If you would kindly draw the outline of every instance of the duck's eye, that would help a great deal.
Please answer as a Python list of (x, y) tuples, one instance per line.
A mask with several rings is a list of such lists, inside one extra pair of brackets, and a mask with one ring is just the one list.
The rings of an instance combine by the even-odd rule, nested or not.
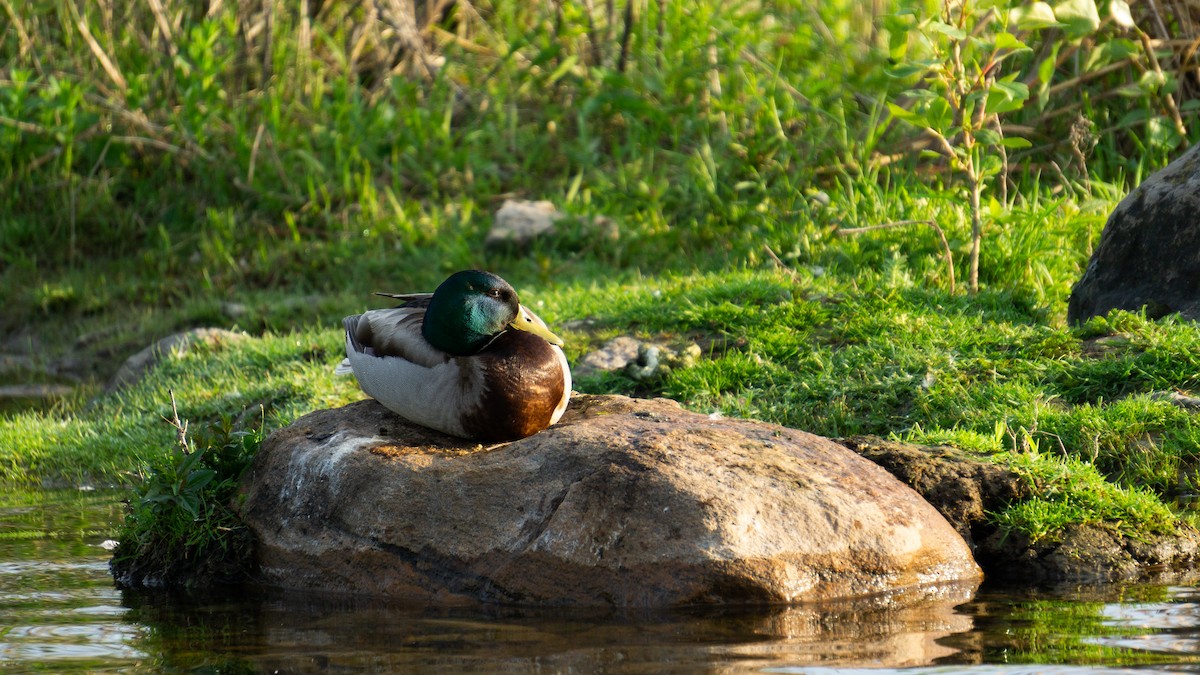
[(501, 289), (492, 288), (487, 291), (487, 295), (494, 298), (501, 298)]

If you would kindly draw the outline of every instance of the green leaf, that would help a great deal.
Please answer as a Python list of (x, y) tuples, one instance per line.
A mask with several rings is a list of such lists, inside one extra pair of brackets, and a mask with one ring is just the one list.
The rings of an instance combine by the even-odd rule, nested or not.
[(1141, 44), (1128, 39), (1115, 38), (1103, 41), (1092, 50), (1084, 64), (1084, 71), (1090, 71), (1115, 62), (1122, 61), (1135, 54), (1141, 54)]
[(1167, 81), (1166, 77), (1163, 73), (1149, 70), (1142, 74), (1138, 81), (1137, 86), (1147, 92), (1153, 93), (1159, 91)]
[(981, 175), (986, 176), (993, 176), (999, 174), (1003, 168), (1003, 164), (1000, 158), (997, 154), (989, 154), (981, 158), (979, 170)]
[(927, 28), (933, 32), (942, 34), (954, 40), (961, 41), (967, 39), (967, 33), (963, 30), (940, 21), (932, 21), (927, 24)]
[(1057, 41), (1052, 48), (1050, 53), (1037, 67), (1037, 93), (1038, 111), (1045, 110), (1049, 100), (1049, 89), (1052, 82), (1057, 61), (1058, 54), (1061, 43)]
[(952, 124), (954, 115), (949, 103), (944, 99), (939, 98), (931, 100), (925, 112), (926, 122), (926, 126), (939, 132), (943, 132)]
[(892, 116), (898, 119), (914, 123), (917, 123), (916, 120), (921, 119), (923, 125), (923, 117), (903, 107), (888, 101), (887, 106)]
[(887, 76), (898, 79), (907, 79), (913, 76), (922, 74), (928, 70), (927, 66), (920, 63), (904, 63), (885, 70)]
[(1109, 15), (1113, 18), (1114, 22), (1123, 28), (1128, 29), (1133, 29), (1136, 25), (1132, 17), (1130, 8), (1128, 4), (1125, 0), (1110, 0), (1108, 5)]
[(1014, 79), (1006, 78), (995, 82), (989, 87), (988, 96), (985, 109), (987, 113), (1000, 114), (1013, 111), (1022, 108), (1029, 95), (1028, 85)]
[(988, 128), (976, 129), (974, 133), (977, 143), (990, 146), (999, 145), (1002, 138), (999, 132)]
[(1030, 49), (1025, 43), (1020, 40), (1014, 35), (1008, 32), (1000, 32), (995, 37), (994, 46), (996, 50), (1007, 49), (1017, 51)]
[(1001, 145), (1006, 148), (1015, 149), (1021, 149), (1031, 147), (1032, 143), (1027, 138), (1012, 136), (1014, 137), (1004, 137), (1001, 141)]
[(929, 101), (941, 97), (940, 95), (928, 89), (912, 89), (904, 92), (903, 96), (916, 101)]
[(187, 486), (190, 490), (197, 491), (201, 489), (214, 479), (216, 475), (216, 471), (209, 469), (193, 471), (188, 477), (187, 482)]
[(1054, 7), (1054, 13), (1059, 22), (1065, 25), (1065, 32), (1072, 38), (1082, 37), (1094, 33), (1099, 27), (1101, 22), (1095, 0), (1065, 0)]
[(1046, 2), (1038, 1), (1023, 7), (1012, 8), (1009, 15), (1010, 23), (1015, 25), (1020, 31), (1032, 31), (1061, 26), (1052, 7)]

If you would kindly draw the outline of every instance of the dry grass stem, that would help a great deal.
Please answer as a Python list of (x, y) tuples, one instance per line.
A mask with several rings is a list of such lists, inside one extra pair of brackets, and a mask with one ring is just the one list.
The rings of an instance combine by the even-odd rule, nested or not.
[[(1164, 91), (1162, 95), (1164, 104), (1175, 126), (1176, 131), (1182, 138), (1187, 139), (1187, 132), (1179, 111), (1172, 94)], [(1151, 69), (1159, 77), (1160, 81), (1165, 81), (1165, 77), (1161, 68), (1154, 48), (1149, 37), (1144, 31), (1138, 30), (1138, 34)]]
[(163, 8), (161, 0), (146, 0), (148, 6), (149, 6), (154, 17), (155, 23), (161, 35), (161, 39), (171, 58), (174, 59), (177, 54), (177, 49), (174, 44), (174, 33)]
[(30, 37), (21, 20), (19, 15), (15, 12), (8, 0), (0, 0), (0, 4), (4, 7), (5, 11), (8, 16), (11, 23), (15, 28), (21, 45), (20, 52), (21, 58), (31, 58), (38, 73), (44, 76), (41, 61)]
[(67, 5), (71, 13), (77, 28), (92, 52), (99, 62), (106, 73), (122, 94), (127, 90), (127, 82), (117, 67), (105, 52), (90, 30), (85, 19), (79, 12), (75, 5), (73, 0), (68, 0)]
[(788, 273), (794, 283), (801, 283), (801, 278), (797, 273), (782, 261), (769, 245), (764, 244), (764, 249), (768, 255), (778, 267)]
[(174, 394), (173, 389), (168, 389), (171, 403), (172, 417), (170, 418), (163, 417), (163, 419), (173, 426), (176, 430), (179, 445), (185, 454), (191, 454), (192, 450), (187, 438), (187, 422), (180, 420), (177, 410), (176, 400)]

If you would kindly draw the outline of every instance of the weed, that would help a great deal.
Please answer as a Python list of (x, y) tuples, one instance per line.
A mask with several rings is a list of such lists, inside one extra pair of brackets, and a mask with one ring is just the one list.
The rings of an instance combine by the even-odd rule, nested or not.
[(227, 416), (208, 426), (199, 438), (188, 440), (187, 423), (179, 419), (172, 394), (172, 418), (167, 420), (177, 432), (176, 441), (169, 454), (155, 462), (148, 475), (131, 496), (127, 515), (118, 535), (119, 544), (113, 556), (113, 573), (124, 586), (203, 586), (240, 581), (252, 570), (252, 541), (233, 508), (239, 481), (262, 440), (262, 424), (255, 430), (235, 430), (231, 418)]

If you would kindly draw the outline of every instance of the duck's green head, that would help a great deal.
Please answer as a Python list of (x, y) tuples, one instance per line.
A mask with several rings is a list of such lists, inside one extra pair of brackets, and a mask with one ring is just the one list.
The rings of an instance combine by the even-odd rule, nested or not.
[(481, 270), (467, 270), (454, 273), (436, 289), (427, 308), (422, 328), (423, 337), (433, 346), (454, 355), (467, 355), (475, 353), (486, 346), (497, 334), (510, 327), (533, 333), (560, 347), (563, 341), (532, 318), (520, 304), (516, 291), (500, 276)]

